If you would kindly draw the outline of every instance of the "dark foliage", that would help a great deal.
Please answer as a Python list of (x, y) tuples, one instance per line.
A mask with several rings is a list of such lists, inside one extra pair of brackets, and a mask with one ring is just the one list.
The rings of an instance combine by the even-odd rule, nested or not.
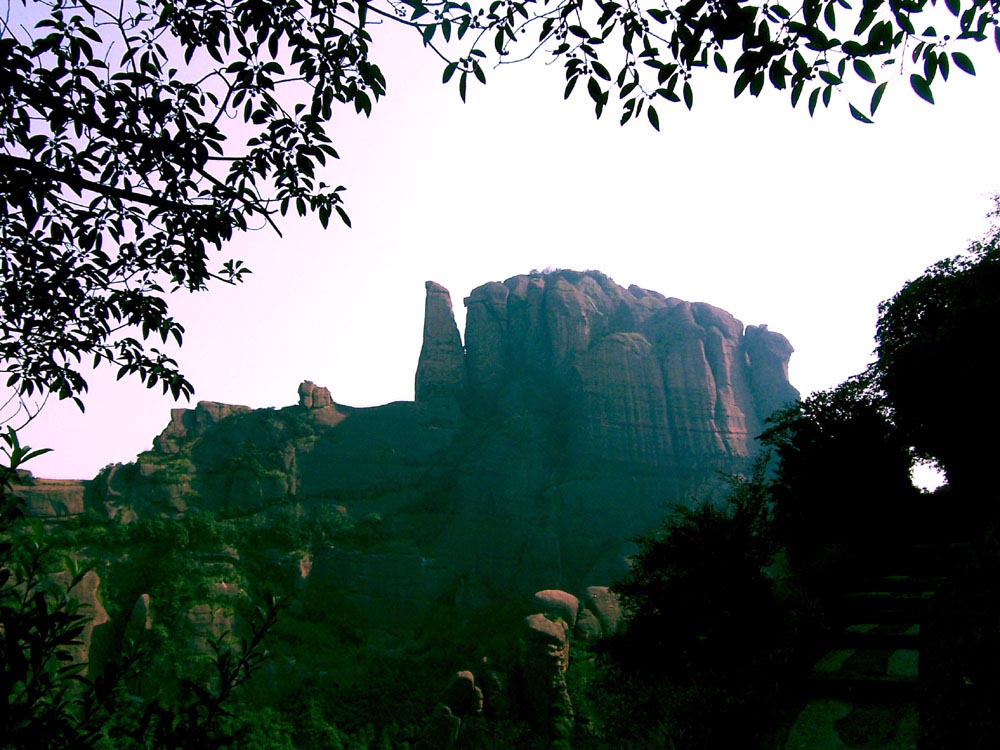
[[(77, 654), (89, 615), (82, 613), (73, 592), (89, 570), (75, 565), (71, 556), (57, 561), (39, 523), (29, 524), (24, 516), (23, 503), (14, 493), (11, 485), (19, 467), (39, 452), (20, 445), (13, 429), (2, 435), (6, 460), (0, 464), (0, 744), (6, 750), (117, 748), (132, 750), (172, 750), (178, 748), (208, 750), (230, 746), (240, 728), (229, 719), (236, 692), (264, 662), (264, 639), (275, 626), (280, 604), (272, 598), (249, 617), (249, 633), (236, 647), (222, 640), (215, 641), (207, 680), (183, 678), (173, 690), (150, 695), (134, 692), (135, 676), (147, 667), (148, 654), (125, 647), (120, 658), (112, 660), (100, 674), (91, 674)], [(69, 571), (68, 585), (55, 574), (62, 570)]]
[(9, 386), (22, 396), (48, 392), (77, 399), (87, 388), (79, 367), (81, 357), (108, 362), (177, 397), (193, 390), (168, 354), (144, 342), (151, 337), (180, 344), (184, 327), (169, 314), (165, 293), (176, 287), (198, 292), (212, 281), (237, 282), (247, 271), (240, 260), (215, 263), (209, 255), (239, 232), (269, 224), (289, 210), (317, 213), (324, 226), (335, 212), (346, 222), (340, 187), (332, 188), (320, 180), (319, 169), (337, 154), (325, 129), (339, 101), (367, 113), (386, 85), (377, 66), (369, 61), (364, 11), (343, 4), (257, 1), (160, 3), (141, 0), (130, 3), (51, 0), (12, 4), (0, 25), (0, 355)]
[(1000, 728), (1000, 524), (994, 519), (983, 532), (965, 563), (954, 578), (934, 599), (929, 618), (922, 631), (921, 676), (923, 687), (921, 714), (925, 750), (947, 750), (958, 747), (981, 750), (995, 747)]
[(640, 540), (641, 547), (626, 578), (614, 585), (628, 614), (627, 628), (606, 645), (603, 676), (605, 712), (606, 732), (611, 736), (624, 736), (644, 747), (683, 748), (728, 748), (742, 745), (767, 726), (781, 686), (799, 659), (806, 627), (794, 595), (766, 572), (776, 552), (769, 509), (770, 497), (763, 479), (764, 463), (759, 463), (752, 481), (738, 480), (725, 503), (702, 502), (691, 508), (678, 508), (657, 534)]
[(974, 75), (974, 63), (959, 47), (999, 38), (998, 0), (944, 0), (945, 11), (934, 3), (869, 0), (854, 8), (842, 0), (809, 0), (787, 7), (775, 3), (546, 0), (498, 0), (482, 7), (445, 0), (316, 1), (200, 0), (114, 2), (107, 0), (11, 0), (0, 24), (0, 365), (16, 398), (51, 393), (78, 400), (86, 388), (81, 359), (108, 364), (178, 397), (194, 390), (162, 344), (181, 342), (184, 326), (169, 313), (170, 289), (204, 290), (212, 282), (237, 283), (248, 270), (240, 259), (213, 262), (212, 254), (243, 231), (270, 226), (289, 211), (316, 214), (325, 227), (335, 214), (349, 225), (340, 187), (324, 183), (324, 169), (337, 155), (328, 129), (340, 107), (368, 115), (387, 85), (371, 54), (370, 24), (393, 22), (410, 28), (443, 60), (443, 82), (454, 82), (464, 100), (470, 79), (485, 83), (487, 66), (523, 61), (542, 51), (565, 67), (567, 98), (581, 82), (600, 117), (617, 93), (623, 122), (644, 119), (659, 130), (658, 106), (679, 102), (691, 109), (699, 74), (734, 76), (734, 93), (758, 96), (767, 87), (789, 92), (793, 107), (804, 97), (811, 114), (847, 89), (852, 117), (870, 123), (891, 77), (906, 71), (915, 94), (933, 103), (933, 90), (955, 70)]
[(920, 277), (907, 283), (894, 297), (881, 305), (877, 331), (878, 352), (877, 375), (892, 407), (894, 420), (920, 455), (936, 460), (946, 473), (950, 484), (968, 496), (983, 493), (984, 498), (996, 498), (992, 442), (982, 436), (1000, 419), (1000, 406), (980, 391), (983, 377), (994, 369), (991, 345), (1000, 316), (1000, 232), (994, 232), (986, 242), (974, 245), (968, 254), (939, 261)]
[(911, 543), (920, 499), (910, 480), (911, 455), (906, 441), (891, 419), (885, 398), (873, 382), (870, 372), (851, 378), (832, 390), (819, 392), (773, 417), (761, 440), (774, 449), (779, 461), (773, 483), (775, 506), (775, 533), (799, 572), (814, 583), (826, 586), (842, 579), (882, 557), (893, 553), (895, 543)]

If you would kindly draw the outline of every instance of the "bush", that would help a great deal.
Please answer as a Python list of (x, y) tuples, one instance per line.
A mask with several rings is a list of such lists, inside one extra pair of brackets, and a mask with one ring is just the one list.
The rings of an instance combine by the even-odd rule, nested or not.
[(728, 748), (740, 746), (767, 728), (780, 686), (801, 661), (806, 630), (797, 608), (798, 603), (766, 573), (775, 553), (769, 491), (764, 481), (764, 460), (759, 461), (751, 479), (735, 478), (729, 495), (722, 504), (704, 501), (691, 508), (677, 508), (656, 534), (639, 540), (641, 546), (626, 577), (614, 586), (628, 616), (626, 629), (604, 646), (601, 672), (595, 681), (595, 711), (601, 716), (605, 738), (627, 738), (630, 744), (653, 748)]

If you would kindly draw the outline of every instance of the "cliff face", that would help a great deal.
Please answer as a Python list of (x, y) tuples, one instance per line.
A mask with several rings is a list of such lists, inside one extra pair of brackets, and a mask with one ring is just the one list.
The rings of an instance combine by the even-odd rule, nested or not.
[(755, 438), (769, 412), (798, 397), (787, 381), (788, 340), (763, 326), (746, 328), (728, 313), (705, 304), (686, 302), (633, 286), (625, 290), (599, 272), (560, 272), (519, 276), (477, 287), (465, 301), (468, 312), (463, 348), (446, 288), (428, 281), (423, 344), (416, 374), (416, 400), (360, 410), (336, 404), (326, 389), (303, 382), (296, 406), (259, 411), (204, 402), (192, 410), (175, 410), (167, 427), (136, 463), (107, 470), (88, 487), (88, 503), (124, 520), (150, 514), (182, 515), (198, 508), (234, 515), (284, 505), (302, 512), (332, 507), (365, 528), (355, 541), (289, 555), (290, 550), (252, 550), (289, 563), (307, 606), (354, 613), (359, 629), (392, 631), (416, 622), (435, 606), (477, 607), (499, 595), (525, 596), (542, 589), (576, 590), (612, 581), (621, 572), (633, 538), (657, 526), (667, 506), (720, 488), (719, 471), (745, 471), (756, 451)]
[(567, 411), (567, 450), (578, 461), (622, 462), (651, 468), (750, 456), (756, 451), (754, 440), (768, 414), (799, 396), (787, 380), (787, 363), (792, 350), (786, 338), (762, 326), (746, 328), (729, 313), (703, 303), (689, 303), (634, 286), (624, 289), (599, 272), (560, 271), (542, 275), (524, 275), (478, 287), (464, 300), (468, 311), (464, 360), (447, 290), (429, 281), (423, 347), (415, 381), (417, 403), (448, 395), (480, 409), (488, 408), (515, 413), (535, 410), (555, 398)]

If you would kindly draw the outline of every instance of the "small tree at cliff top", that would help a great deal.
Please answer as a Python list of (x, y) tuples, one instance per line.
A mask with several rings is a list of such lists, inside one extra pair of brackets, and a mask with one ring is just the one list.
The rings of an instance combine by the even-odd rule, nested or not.
[(235, 283), (248, 271), (240, 260), (212, 261), (212, 254), (243, 230), (272, 225), (289, 211), (346, 221), (341, 187), (324, 183), (320, 172), (337, 154), (328, 127), (343, 108), (366, 115), (387, 89), (368, 32), (373, 23), (393, 22), (409, 27), (442, 62), (444, 79), (465, 99), (470, 81), (485, 82), (488, 67), (546, 56), (565, 65), (565, 95), (586, 90), (599, 117), (617, 96), (622, 123), (644, 117), (657, 129), (663, 104), (693, 105), (699, 75), (733, 76), (735, 95), (759, 95), (767, 86), (788, 92), (793, 106), (804, 100), (811, 113), (844, 89), (855, 117), (866, 122), (876, 114), (888, 77), (908, 73), (915, 94), (932, 102), (932, 88), (957, 70), (974, 73), (972, 59), (957, 45), (999, 39), (996, 0), (862, 0), (809, 0), (792, 6), (723, 0), (648, 0), (498, 0), (482, 6), (443, 0), (310, 0), (125, 0), (8, 0), (0, 22), (0, 359), (15, 398), (48, 392), (78, 400), (86, 388), (80, 358), (107, 363), (177, 397), (193, 391), (175, 361), (150, 341), (181, 340), (184, 328), (168, 310), (166, 294), (171, 288), (206, 289), (212, 282)]

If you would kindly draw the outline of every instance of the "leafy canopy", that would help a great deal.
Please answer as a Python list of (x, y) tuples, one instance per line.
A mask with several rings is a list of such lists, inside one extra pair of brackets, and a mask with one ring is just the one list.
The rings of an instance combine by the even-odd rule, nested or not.
[(165, 293), (173, 289), (203, 290), (210, 281), (237, 282), (248, 271), (239, 259), (213, 265), (208, 255), (239, 232), (274, 223), (275, 215), (316, 213), (324, 227), (335, 212), (346, 222), (341, 187), (330, 187), (318, 177), (323, 164), (337, 156), (326, 128), (339, 101), (367, 114), (386, 86), (380, 70), (369, 60), (364, 8), (347, 3), (154, 1), (102, 2), (59, 0), (31, 3), (12, 4), (0, 22), (0, 349), (8, 386), (24, 396), (46, 391), (77, 399), (87, 386), (78, 366), (83, 356), (118, 365), (119, 377), (135, 373), (151, 388), (159, 383), (176, 397), (190, 395), (192, 387), (165, 352), (144, 342), (151, 337), (182, 342), (183, 326), (169, 314)]
[(160, 342), (180, 344), (185, 329), (169, 312), (167, 297), (171, 289), (204, 290), (211, 282), (236, 283), (249, 271), (241, 261), (213, 262), (210, 255), (242, 231), (271, 226), (285, 213), (316, 214), (325, 227), (334, 215), (348, 224), (342, 192), (322, 180), (328, 161), (337, 158), (329, 127), (343, 107), (368, 116), (387, 84), (372, 56), (371, 25), (392, 22), (409, 27), (443, 60), (443, 77), (465, 100), (470, 79), (485, 83), (485, 68), (545, 56), (565, 66), (565, 97), (585, 88), (600, 117), (617, 94), (623, 123), (643, 117), (658, 130), (663, 102), (694, 103), (696, 73), (734, 76), (734, 94), (759, 95), (767, 86), (789, 92), (793, 107), (805, 97), (810, 114), (842, 88), (854, 99), (859, 84), (865, 96), (849, 109), (856, 119), (869, 122), (880, 105), (888, 77), (908, 73), (916, 95), (933, 102), (932, 87), (958, 69), (974, 75), (973, 61), (956, 44), (992, 40), (1000, 47), (996, 0), (906, 0), (808, 0), (797, 6), (729, 0), (497, 0), (481, 6), (447, 0), (37, 0), (8, 0), (0, 22), (0, 355), (7, 388), (20, 400), (49, 392), (78, 401), (86, 388), (80, 362), (107, 363), (179, 398), (194, 390)]
[(920, 456), (936, 460), (944, 469), (951, 484), (972, 492), (995, 494), (992, 472), (994, 453), (991, 441), (981, 436), (1000, 417), (995, 402), (984, 392), (994, 368), (991, 346), (1000, 314), (1000, 227), (994, 223), (1000, 218), (1000, 198), (995, 198), (997, 204), (991, 215), (994, 225), (984, 240), (973, 244), (969, 253), (939, 261), (881, 305), (876, 333), (879, 382), (893, 408), (893, 418)]
[(890, 78), (907, 72), (913, 92), (932, 104), (934, 82), (948, 79), (954, 67), (975, 76), (974, 62), (956, 43), (993, 40), (999, 51), (998, 0), (864, 0), (854, 5), (848, 0), (806, 0), (800, 4), (755, 3), (738, 0), (689, 0), (685, 2), (618, 0), (495, 0), (486, 8), (476, 8), (467, 3), (399, 0), (409, 11), (408, 22), (421, 31), (425, 44), (444, 43), (470, 33), (473, 41), (468, 53), (446, 64), (444, 82), (458, 74), (459, 90), (464, 100), (469, 75), (485, 83), (483, 64), (489, 50), (501, 64), (520, 62), (541, 52), (561, 62), (565, 69), (567, 99), (582, 80), (600, 118), (615, 92), (621, 104), (621, 124), (645, 114), (653, 128), (660, 129), (657, 104), (682, 102), (689, 109), (694, 105), (695, 75), (705, 70), (735, 77), (734, 95), (758, 95), (768, 86), (789, 92), (793, 108), (807, 94), (807, 108), (812, 115), (821, 101), (828, 108), (834, 93), (853, 81), (872, 86), (857, 103), (847, 102), (853, 118), (871, 124)]

